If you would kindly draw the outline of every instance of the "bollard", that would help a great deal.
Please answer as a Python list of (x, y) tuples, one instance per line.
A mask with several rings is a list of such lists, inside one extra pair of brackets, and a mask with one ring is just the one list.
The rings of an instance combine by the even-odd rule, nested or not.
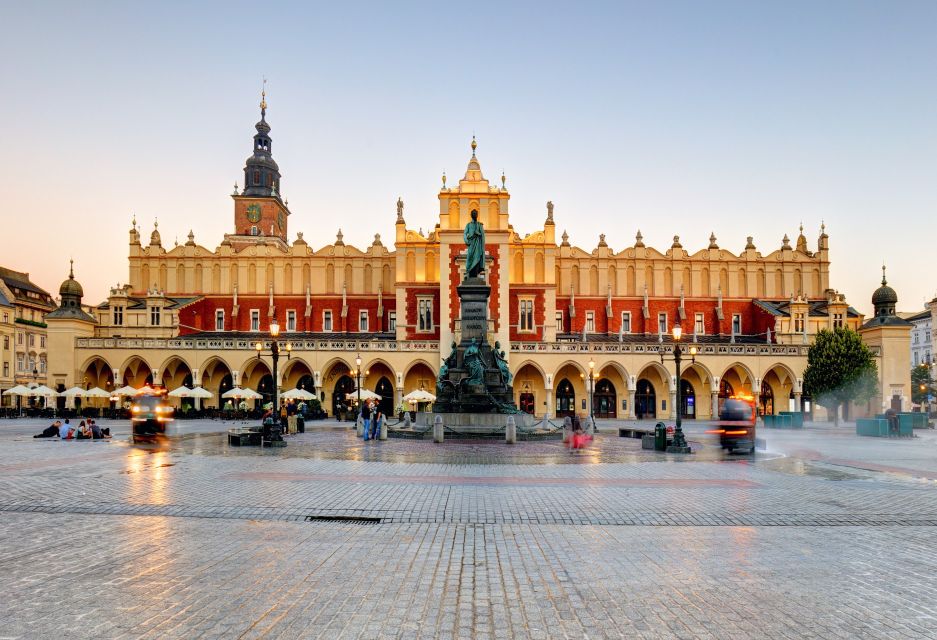
[(411, 428), (412, 424), (411, 421), (410, 414), (407, 410), (404, 413), (404, 427), (407, 428)]
[(357, 437), (363, 437), (363, 427), (364, 429), (363, 419), (359, 413), (356, 423)]
[(387, 440), (387, 421), (382, 419), (380, 423), (379, 434), (379, 440), (383, 441)]
[(517, 439), (516, 428), (516, 424), (515, 419), (513, 415), (509, 415), (507, 419), (506, 431), (505, 436), (505, 440), (506, 444), (515, 444)]
[(589, 435), (594, 435), (597, 431), (597, 429), (594, 418), (590, 416), (586, 418), (586, 427), (585, 432)]
[(566, 416), (563, 423), (563, 443), (568, 444), (570, 440), (572, 428), (572, 423), (570, 417)]
[(440, 415), (436, 415), (434, 419), (433, 430), (433, 437), (434, 443), (444, 443), (444, 428), (442, 418)]

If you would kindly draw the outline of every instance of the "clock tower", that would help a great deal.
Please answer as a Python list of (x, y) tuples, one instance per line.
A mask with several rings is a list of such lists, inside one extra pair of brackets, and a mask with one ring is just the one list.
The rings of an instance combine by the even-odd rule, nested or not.
[(280, 193), (280, 177), (279, 167), (272, 157), (270, 132), (271, 128), (265, 119), (267, 106), (264, 89), (262, 93), (261, 110), (261, 120), (255, 125), (256, 133), (253, 138), (253, 154), (247, 159), (244, 171), (244, 187), (242, 191), (238, 190), (236, 185), (232, 197), (235, 202), (235, 227), (234, 236), (277, 238), (287, 242), (287, 222), (289, 210)]

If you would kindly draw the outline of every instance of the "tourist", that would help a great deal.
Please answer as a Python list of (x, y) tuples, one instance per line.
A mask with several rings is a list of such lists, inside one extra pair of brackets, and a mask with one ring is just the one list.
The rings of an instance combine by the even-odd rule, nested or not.
[(86, 439), (91, 439), (91, 432), (85, 421), (81, 421), (75, 431), (74, 436), (75, 440)]
[(591, 436), (585, 433), (579, 416), (572, 416), (572, 432), (569, 444), (571, 453), (576, 450), (585, 449), (588, 444), (591, 440)]
[(45, 429), (39, 434), (32, 436), (35, 438), (47, 438), (58, 437), (60, 433), (60, 429), (62, 425), (61, 421), (55, 420), (50, 426)]
[(372, 415), (371, 426), (371, 438), (375, 440), (379, 440), (381, 425), (384, 419), (384, 416), (379, 407), (376, 405)]
[(60, 425), (59, 434), (60, 439), (67, 439), (71, 426), (69, 423), (69, 419), (66, 418), (63, 424)]
[(363, 436), (366, 442), (369, 438), (369, 433), (371, 418), (371, 409), (369, 401), (363, 401), (361, 409), (361, 417), (363, 424)]

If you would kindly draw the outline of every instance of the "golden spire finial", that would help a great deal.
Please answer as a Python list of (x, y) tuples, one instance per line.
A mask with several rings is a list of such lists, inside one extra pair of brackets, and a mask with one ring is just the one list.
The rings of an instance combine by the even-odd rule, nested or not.
[(260, 104), (262, 115), (265, 115), (265, 111), (267, 107), (267, 104), (265, 98), (266, 94), (265, 89), (267, 81), (264, 76), (262, 84), (262, 99)]
[(73, 259), (70, 259), (70, 270), (69, 277), (70, 279), (74, 279), (73, 268)]
[(475, 135), (473, 134), (471, 145), (472, 152), (473, 158), (475, 155), (475, 153), (477, 146)]

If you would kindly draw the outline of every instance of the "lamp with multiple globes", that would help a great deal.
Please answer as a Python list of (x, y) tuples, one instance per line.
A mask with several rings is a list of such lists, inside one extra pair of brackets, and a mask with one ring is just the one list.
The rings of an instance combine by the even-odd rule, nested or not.
[[(280, 327), (275, 315), (270, 322), (269, 333), (271, 337), (270, 346), (270, 353), (272, 360), (273, 400), (273, 424), (270, 426), (264, 425), (264, 439), (271, 443), (279, 443), (275, 446), (285, 446), (282, 437), (281, 427), (279, 420), (278, 363), (281, 353), (281, 347), (278, 338), (280, 331)], [(257, 359), (261, 359), (264, 347), (263, 342), (258, 341), (255, 345)], [(290, 360), (292, 347), (291, 343), (287, 342), (284, 346), (286, 353), (286, 359)]]
[[(672, 356), (675, 363), (676, 373), (676, 384), (675, 405), (673, 409), (676, 415), (674, 436), (672, 444), (666, 448), (668, 453), (690, 453), (691, 449), (688, 445), (682, 429), (682, 391), (681, 364), (684, 352), (680, 342), (682, 335), (682, 329), (681, 325), (675, 325), (672, 331), (674, 343)], [(688, 350), (692, 362), (695, 363), (697, 348), (692, 344)], [(662, 365), (665, 359), (665, 351), (661, 346), (660, 355)]]

